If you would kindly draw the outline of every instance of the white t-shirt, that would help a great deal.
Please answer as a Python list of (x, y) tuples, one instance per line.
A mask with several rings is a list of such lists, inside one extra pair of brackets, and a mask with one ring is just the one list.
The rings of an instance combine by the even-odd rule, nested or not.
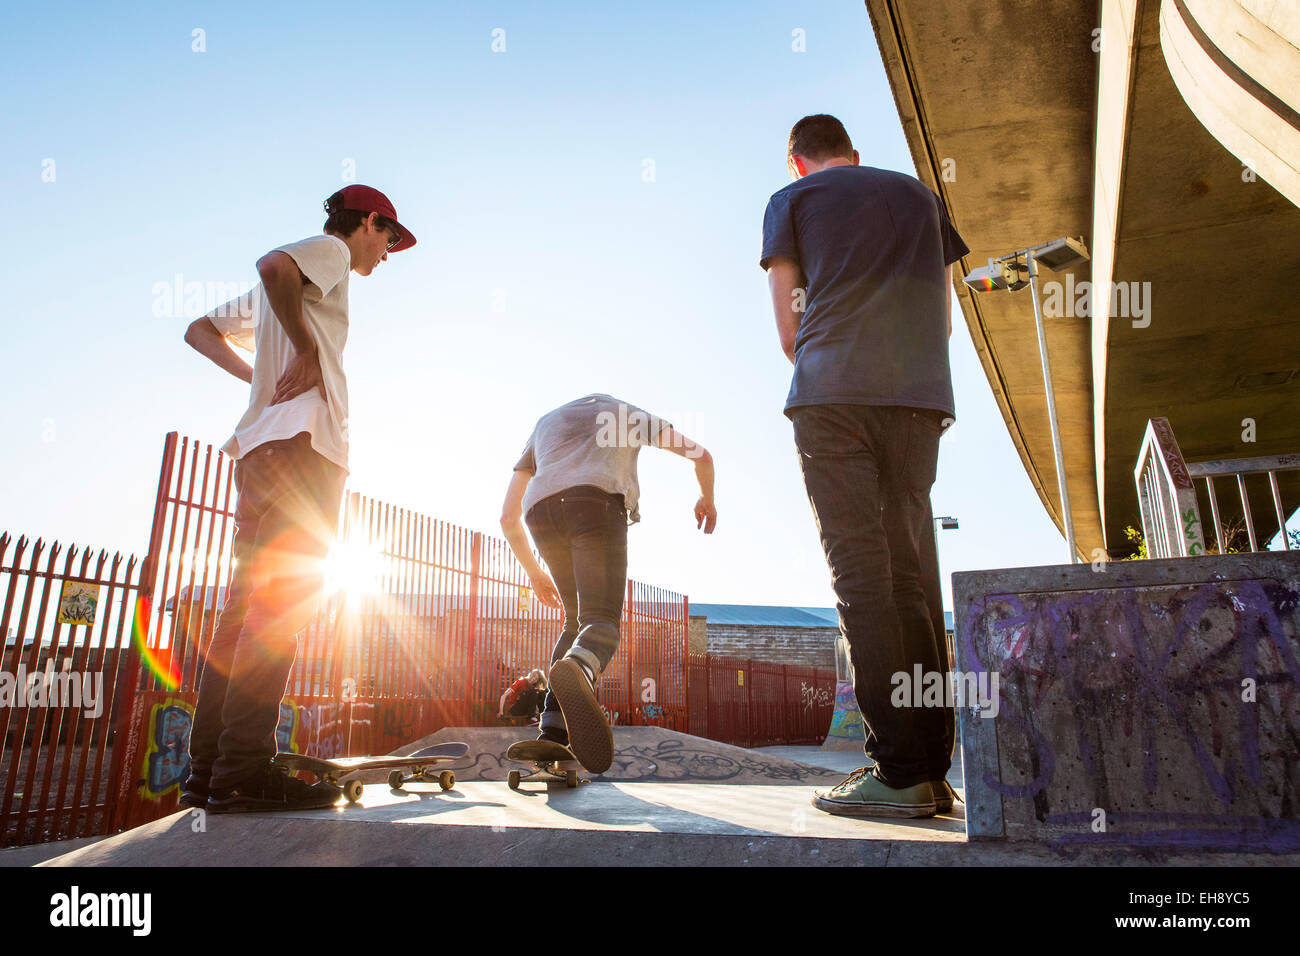
[(522, 506), (525, 515), (540, 500), (575, 486), (592, 485), (609, 493), (623, 495), (629, 525), (640, 520), (637, 460), (640, 448), (657, 443), (662, 430), (672, 424), (641, 409), (606, 394), (597, 393), (573, 401), (540, 417), (515, 468), (533, 475), (525, 490)]
[(207, 315), (216, 329), (237, 346), (255, 352), (250, 403), (229, 441), (220, 449), (236, 461), (264, 442), (290, 438), (303, 431), (310, 432), (313, 450), (346, 470), (348, 466), (348, 394), (341, 358), (348, 331), (348, 281), (351, 255), (347, 244), (334, 235), (319, 235), (278, 248), (293, 259), (309, 283), (303, 286), (303, 316), (306, 329), (317, 346), (326, 397), (316, 387), (288, 401), (269, 406), (278, 381), (295, 355), (294, 347), (274, 313), (260, 283), (238, 300), (238, 307)]

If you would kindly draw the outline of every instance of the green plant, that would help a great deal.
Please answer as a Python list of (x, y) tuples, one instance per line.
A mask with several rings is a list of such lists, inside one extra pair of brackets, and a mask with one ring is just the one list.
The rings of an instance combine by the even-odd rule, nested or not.
[(1127, 526), (1124, 531), (1125, 536), (1133, 545), (1136, 549), (1134, 553), (1122, 560), (1143, 560), (1149, 557), (1148, 549), (1142, 532), (1131, 526)]

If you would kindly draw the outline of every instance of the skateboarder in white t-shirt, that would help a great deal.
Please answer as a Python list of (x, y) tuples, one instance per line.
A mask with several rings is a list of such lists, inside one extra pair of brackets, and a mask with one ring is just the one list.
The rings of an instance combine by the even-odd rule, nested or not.
[[(398, 222), (391, 201), (370, 186), (350, 185), (327, 199), (324, 234), (277, 248), (257, 261), (261, 283), (246, 295), (191, 323), (185, 341), (221, 368), (251, 385), (250, 404), (222, 451), (235, 460), (234, 480), (238, 491), (233, 542), (234, 572), (213, 638), (207, 650), (190, 741), (191, 768), (181, 802), (219, 812), (307, 808), (332, 805), (340, 791), (323, 783), (312, 787), (272, 765), (280, 703), (296, 652), (296, 636), (314, 614), (322, 582), (321, 563), (334, 537), (348, 463), (348, 394), (341, 358), (348, 331), (348, 274), (370, 275), (389, 254), (415, 245), (414, 235)], [(256, 351), (252, 367), (234, 353), (230, 344)]]
[[(610, 767), (613, 755), (612, 733), (595, 695), (594, 684), (616, 652), (626, 583), (628, 525), (639, 520), (639, 488), (635, 466), (640, 447), (657, 446), (693, 460), (701, 494), (693, 509), (698, 528), (712, 534), (717, 517), (713, 499), (714, 469), (710, 453), (702, 446), (675, 432), (669, 423), (608, 395), (593, 394), (566, 404), (540, 418), (514, 470), (500, 521), (513, 551), (525, 569), (540, 601), (564, 609), (565, 623), (552, 655), (550, 687), (539, 724), (540, 738), (568, 746), (586, 770), (599, 773)], [(525, 522), (550, 572), (544, 571), (533, 556), (524, 527)]]

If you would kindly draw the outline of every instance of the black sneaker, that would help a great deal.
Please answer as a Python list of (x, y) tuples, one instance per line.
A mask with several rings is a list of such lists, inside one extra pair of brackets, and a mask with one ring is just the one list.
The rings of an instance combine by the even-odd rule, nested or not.
[(540, 732), (537, 739), (558, 744), (567, 748), (569, 745), (569, 739), (566, 731), (548, 728)]
[(201, 778), (191, 774), (182, 786), (182, 791), (178, 801), (179, 805), (189, 807), (202, 809), (206, 807), (210, 796), (209, 779)]
[(334, 805), (342, 794), (340, 789), (322, 781), (311, 785), (289, 774), (286, 768), (269, 763), (258, 775), (243, 784), (228, 788), (218, 788), (211, 791), (207, 809), (214, 813), (251, 812), (326, 808)]
[(567, 656), (551, 666), (549, 684), (562, 709), (569, 738), (569, 748), (583, 767), (593, 773), (602, 773), (613, 764), (613, 737), (611, 729), (595, 695), (593, 679), (579, 661)]

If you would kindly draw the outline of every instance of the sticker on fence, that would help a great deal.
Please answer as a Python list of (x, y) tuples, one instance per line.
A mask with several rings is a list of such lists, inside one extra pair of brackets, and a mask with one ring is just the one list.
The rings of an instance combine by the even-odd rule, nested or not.
[(58, 613), (58, 622), (67, 625), (90, 625), (94, 623), (99, 599), (100, 585), (65, 580), (62, 585)]

